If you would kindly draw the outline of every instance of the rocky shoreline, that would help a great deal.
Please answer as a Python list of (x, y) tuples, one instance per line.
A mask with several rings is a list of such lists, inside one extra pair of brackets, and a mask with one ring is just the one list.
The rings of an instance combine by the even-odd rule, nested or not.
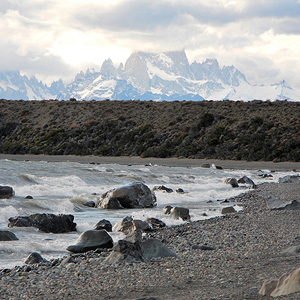
[[(178, 257), (154, 258), (143, 262), (126, 264), (111, 264), (105, 261), (111, 250), (105, 250), (99, 253), (92, 251), (82, 254), (74, 254), (68, 257), (37, 265), (26, 265), (9, 270), (2, 270), (0, 274), (0, 294), (2, 299), (112, 299), (119, 300), (155, 297), (162, 300), (205, 299), (274, 299), (258, 294), (264, 280), (292, 272), (297, 267), (299, 254), (284, 254), (283, 251), (290, 247), (299, 245), (299, 210), (270, 210), (268, 204), (275, 199), (282, 199), (286, 202), (299, 199), (300, 191), (300, 183), (284, 183), (278, 184), (270, 183), (260, 185), (254, 190), (234, 198), (228, 199), (229, 203), (242, 205), (245, 209), (242, 211), (203, 221), (192, 222), (177, 226), (163, 228), (147, 234), (147, 238), (156, 238), (177, 253)], [(300, 293), (280, 297), (280, 299), (299, 299)]]

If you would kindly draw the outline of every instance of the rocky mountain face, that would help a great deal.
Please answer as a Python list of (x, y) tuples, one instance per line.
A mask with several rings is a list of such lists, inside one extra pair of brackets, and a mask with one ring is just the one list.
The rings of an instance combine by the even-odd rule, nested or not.
[(21, 76), (19, 72), (0, 73), (0, 98), (7, 99), (31, 99), (35, 100), (44, 99), (58, 99), (63, 100), (73, 98), (80, 100), (103, 100), (107, 99), (120, 100), (193, 100), (200, 101), (204, 99), (213, 100), (252, 100), (256, 99), (267, 100), (300, 100), (300, 91), (292, 88), (284, 81), (269, 86), (265, 85), (253, 85), (247, 81), (246, 76), (233, 66), (225, 66), (221, 67), (216, 59), (206, 59), (203, 63), (194, 62), (190, 64), (184, 51), (175, 51), (156, 54), (140, 52), (133, 53), (127, 60), (125, 65), (121, 64), (117, 69), (110, 59), (105, 60), (99, 72), (89, 68), (86, 72), (82, 71), (76, 75), (74, 81), (66, 85), (60, 80), (52, 83), (50, 87), (40, 82), (33, 76), (30, 80), (25, 76)]

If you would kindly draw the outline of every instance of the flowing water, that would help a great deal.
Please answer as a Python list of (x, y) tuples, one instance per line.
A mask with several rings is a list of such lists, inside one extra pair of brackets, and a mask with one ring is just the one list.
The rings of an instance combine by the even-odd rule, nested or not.
[[(9, 268), (23, 264), (26, 257), (31, 253), (37, 251), (46, 259), (67, 255), (66, 247), (74, 242), (80, 233), (93, 228), (100, 219), (108, 219), (113, 224), (128, 215), (138, 219), (145, 219), (149, 217), (161, 218), (169, 227), (183, 222), (172, 220), (161, 212), (165, 205), (189, 207), (192, 221), (218, 216), (225, 205), (220, 201), (247, 191), (246, 186), (234, 189), (223, 181), (229, 177), (239, 178), (245, 175), (251, 178), (255, 183), (270, 182), (278, 182), (278, 178), (291, 173), (287, 172), (272, 173), (272, 178), (263, 179), (257, 175), (257, 171), (237, 170), (220, 170), (213, 168), (208, 169), (199, 167), (193, 168), (137, 165), (131, 166), (112, 164), (86, 164), (70, 162), (20, 161), (0, 160), (0, 185), (7, 185), (13, 187), (16, 196), (9, 199), (0, 199), (0, 230), (9, 230), (15, 233), (19, 241), (0, 242), (0, 268)], [(184, 194), (172, 193), (167, 193), (160, 191), (155, 192), (157, 199), (157, 207), (149, 209), (137, 209), (109, 210), (86, 207), (82, 204), (90, 200), (96, 201), (100, 195), (108, 190), (134, 182), (144, 182), (151, 190), (154, 186), (164, 185), (175, 190), (181, 187), (185, 192)], [(25, 216), (36, 213), (73, 214), (77, 225), (77, 232), (62, 234), (43, 233), (34, 228), (7, 228), (8, 218), (15, 216)], [(111, 233), (114, 240), (118, 239), (121, 234)], [(25, 199), (29, 194), (34, 199)], [(208, 216), (203, 216), (204, 212)]]

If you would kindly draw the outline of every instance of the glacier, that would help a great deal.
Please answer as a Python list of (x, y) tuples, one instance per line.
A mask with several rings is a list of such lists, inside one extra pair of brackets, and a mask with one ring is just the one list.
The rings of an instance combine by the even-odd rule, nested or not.
[(66, 100), (73, 98), (80, 100), (149, 100), (160, 101), (189, 100), (193, 101), (210, 100), (239, 100), (243, 101), (260, 100), (279, 100), (300, 101), (300, 91), (291, 87), (284, 81), (270, 85), (261, 84), (257, 85), (252, 84), (247, 80), (246, 76), (233, 66), (220, 66), (217, 60), (213, 58), (209, 58), (200, 63), (195, 61), (190, 64), (186, 55), (185, 51), (173, 51), (169, 52), (157, 53), (136, 52), (132, 53), (125, 63), (116, 68), (111, 59), (105, 59), (99, 71), (88, 69), (77, 74), (72, 82), (65, 85), (61, 79), (48, 86), (39, 81), (35, 77), (29, 78), (19, 72), (0, 72), (0, 98), (16, 100), (18, 99), (29, 100), (55, 99)]

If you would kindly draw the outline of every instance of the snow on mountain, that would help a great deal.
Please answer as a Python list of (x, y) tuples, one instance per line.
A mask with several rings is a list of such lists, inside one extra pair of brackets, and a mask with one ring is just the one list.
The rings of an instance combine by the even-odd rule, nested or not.
[(37, 100), (55, 98), (57, 93), (52, 94), (50, 90), (46, 85), (39, 81), (34, 77), (29, 78), (25, 75), (23, 76), (18, 72), (8, 71), (10, 72), (0, 72), (0, 98), (5, 99), (10, 99), (14, 100), (18, 99), (29, 100)]
[(247, 81), (246, 76), (233, 66), (220, 66), (216, 59), (210, 58), (200, 63), (196, 61), (190, 64), (186, 55), (185, 51), (175, 51), (171, 52), (157, 53), (134, 52), (125, 63), (116, 68), (111, 59), (104, 60), (99, 72), (89, 68), (86, 72), (82, 71), (76, 75), (74, 81), (65, 86), (62, 80), (54, 81), (49, 88), (34, 77), (29, 79), (25, 76), (21, 76), (19, 72), (12, 72), (0, 73), (0, 98), (9, 99), (31, 99), (35, 100), (55, 98), (63, 100), (73, 98), (80, 100), (102, 100), (106, 99), (121, 100), (139, 99), (144, 100), (189, 100), (200, 101), (204, 99), (221, 100), (225, 99), (250, 101), (255, 99), (268, 100), (283, 100), (300, 101), (300, 90), (293, 89), (284, 81), (271, 85), (253, 85)]

